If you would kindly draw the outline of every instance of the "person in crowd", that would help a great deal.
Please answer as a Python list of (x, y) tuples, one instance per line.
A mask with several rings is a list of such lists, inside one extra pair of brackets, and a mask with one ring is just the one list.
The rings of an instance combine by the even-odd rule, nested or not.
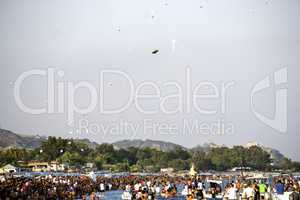
[(252, 200), (254, 197), (254, 191), (253, 186), (249, 183), (247, 184), (245, 184), (245, 189), (244, 187), (243, 194), (244, 198), (248, 200)]
[(264, 200), (265, 199), (265, 195), (267, 191), (267, 185), (261, 180), (260, 180), (258, 185), (260, 197), (260, 199)]
[(285, 190), (284, 184), (283, 184), (281, 180), (278, 180), (275, 186), (275, 190), (278, 195), (283, 195)]
[(227, 189), (227, 194), (228, 200), (237, 200), (237, 189), (234, 185), (234, 184), (231, 183), (229, 186), (228, 191)]
[(293, 189), (291, 194), (289, 196), (289, 200), (300, 200), (300, 196), (299, 191), (300, 193), (299, 185), (296, 181), (293, 185)]

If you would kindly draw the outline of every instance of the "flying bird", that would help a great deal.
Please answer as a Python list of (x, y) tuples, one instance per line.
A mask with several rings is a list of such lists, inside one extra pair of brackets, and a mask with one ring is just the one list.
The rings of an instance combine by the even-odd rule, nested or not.
[(152, 51), (152, 54), (156, 54), (160, 51), (159, 50), (156, 50)]

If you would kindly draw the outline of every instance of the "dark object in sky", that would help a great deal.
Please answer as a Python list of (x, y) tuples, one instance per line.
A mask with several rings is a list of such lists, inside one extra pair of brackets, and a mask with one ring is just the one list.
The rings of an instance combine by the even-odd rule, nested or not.
[(160, 51), (159, 50), (156, 50), (152, 51), (152, 54), (156, 54)]

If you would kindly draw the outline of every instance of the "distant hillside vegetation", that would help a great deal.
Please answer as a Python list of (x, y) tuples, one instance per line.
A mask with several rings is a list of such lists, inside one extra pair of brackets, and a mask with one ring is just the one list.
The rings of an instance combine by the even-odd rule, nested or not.
[(157, 149), (163, 151), (168, 151), (173, 150), (177, 147), (179, 147), (185, 149), (187, 148), (180, 146), (180, 145), (169, 142), (159, 141), (155, 140), (151, 140), (147, 139), (148, 140), (124, 140), (113, 143), (112, 143), (116, 149), (122, 149), (120, 148), (126, 149), (130, 147), (141, 148), (147, 148), (145, 147)]
[(39, 147), (43, 141), (47, 140), (46, 139), (45, 137), (35, 136), (22, 136), (14, 133), (8, 130), (0, 129), (0, 148), (7, 148), (11, 147), (22, 148), (26, 148), (33, 149)]
[[(21, 148), (34, 149), (40, 147), (43, 141), (45, 141), (48, 139), (46, 137), (36, 136), (28, 136), (20, 135), (8, 130), (0, 129), (0, 148), (11, 148), (9, 147)], [(169, 142), (154, 140), (145, 139), (147, 140), (134, 139), (136, 140), (123, 140), (116, 142), (112, 143), (115, 149), (128, 149), (129, 147), (133, 147), (141, 149), (142, 148), (151, 148), (163, 151), (169, 151), (179, 147), (180, 148), (187, 150), (187, 148), (177, 144)], [(250, 142), (242, 146), (247, 147), (254, 146), (258, 146), (262, 148), (270, 154), (272, 160), (277, 164), (286, 157), (282, 154), (278, 150), (266, 147), (256, 142)], [(201, 151), (208, 152), (210, 149), (225, 146), (223, 145), (219, 145), (212, 143), (204, 143), (203, 145), (199, 145), (189, 150), (194, 151)], [(88, 145), (90, 149), (94, 149), (100, 144), (93, 142), (88, 139), (75, 139)]]

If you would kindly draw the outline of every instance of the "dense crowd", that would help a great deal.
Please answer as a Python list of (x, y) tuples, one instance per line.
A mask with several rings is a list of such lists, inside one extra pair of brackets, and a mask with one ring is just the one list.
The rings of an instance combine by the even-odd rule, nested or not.
[(47, 176), (41, 176), (32, 178), (28, 177), (5, 177), (5, 176), (0, 179), (0, 200), (20, 199), (37, 200), (51, 199), (55, 200), (60, 199), (86, 199), (95, 200), (100, 199), (105, 191), (110, 190), (125, 190), (129, 185), (133, 185), (136, 183), (152, 182), (158, 184), (166, 184), (172, 182), (179, 185), (180, 179), (174, 179), (170, 177), (162, 176), (152, 176), (144, 177), (140, 176), (104, 177), (97, 177), (96, 181), (87, 176), (61, 176), (57, 177)]
[[(16, 200), (20, 199), (41, 200), (51, 199), (55, 200), (68, 199), (97, 200), (102, 198), (105, 191), (112, 190), (122, 190), (124, 191), (120, 198), (128, 200), (134, 199), (145, 200), (155, 199), (158, 195), (167, 198), (177, 196), (184, 196), (187, 200), (202, 199), (254, 200), (273, 199), (279, 200), (283, 199), (296, 200), (300, 200), (299, 195), (299, 180), (290, 176), (273, 178), (272, 183), (262, 179), (253, 179), (245, 177), (236, 177), (228, 182), (223, 186), (217, 182), (211, 182), (207, 183), (209, 179), (212, 179), (221, 181), (225, 179), (229, 180), (228, 177), (215, 176), (211, 177), (188, 177), (150, 176), (137, 176), (130, 175), (126, 176), (110, 177), (98, 176), (95, 180), (88, 176), (49, 176), (27, 177), (20, 177), (4, 176), (0, 177), (0, 200)], [(182, 190), (178, 190), (177, 186), (181, 186)]]
[(299, 179), (292, 178), (293, 177), (289, 176), (285, 177), (279, 177), (275, 178), (271, 183), (263, 179), (246, 179), (244, 178), (238, 179), (229, 183), (224, 187), (223, 192), (220, 184), (212, 183), (209, 188), (205, 188), (205, 186), (201, 180), (194, 179), (192, 182), (188, 182), (185, 186), (184, 191), (186, 194), (186, 199), (190, 200), (199, 199), (215, 199), (238, 200), (269, 200), (273, 199), (278, 200), (300, 200), (299, 191), (300, 193), (299, 183), (300, 183)]
[(31, 178), (20, 177), (16, 178), (2, 178), (0, 186), (0, 196), (1, 200), (18, 199), (38, 200), (43, 199), (85, 199), (87, 194), (93, 197), (90, 199), (96, 199), (97, 193), (100, 189), (98, 185), (93, 183), (90, 178), (82, 177), (41, 177)]

